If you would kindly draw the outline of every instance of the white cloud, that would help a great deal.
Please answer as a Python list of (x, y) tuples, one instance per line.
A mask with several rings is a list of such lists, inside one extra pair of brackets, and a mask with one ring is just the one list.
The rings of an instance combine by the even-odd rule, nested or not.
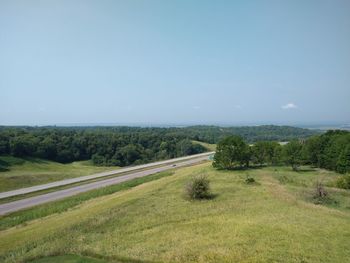
[(286, 110), (289, 109), (294, 109), (298, 108), (297, 105), (296, 105), (293, 103), (287, 103), (287, 104), (282, 106), (281, 108)]

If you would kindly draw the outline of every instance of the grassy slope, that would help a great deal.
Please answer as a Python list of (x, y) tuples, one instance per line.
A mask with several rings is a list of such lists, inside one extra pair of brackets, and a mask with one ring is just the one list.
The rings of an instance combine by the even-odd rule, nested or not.
[(204, 147), (210, 151), (215, 151), (216, 149), (216, 144), (212, 144), (198, 141), (191, 141), (194, 143), (202, 145)]
[[(283, 179), (281, 184), (279, 177), (289, 173), (285, 168), (270, 168), (245, 171), (216, 171), (208, 163), (196, 166), (177, 170), (175, 175), (141, 185), (129, 190), (97, 198), (81, 204), (78, 208), (30, 222), (25, 225), (0, 232), (0, 261), (8, 262), (31, 259), (43, 256), (62, 254), (74, 254), (104, 258), (109, 261), (124, 262), (196, 262), (350, 262), (350, 250), (348, 243), (350, 236), (350, 210), (342, 203), (350, 200), (349, 191), (344, 191), (337, 207), (329, 207), (312, 203), (291, 184)], [(182, 197), (183, 188), (190, 175), (207, 174), (211, 180), (213, 193), (218, 195), (212, 200), (190, 202)], [(295, 178), (302, 176), (308, 182), (303, 190), (308, 191), (319, 171), (298, 173)], [(245, 185), (244, 180), (247, 172), (259, 182), (255, 185)], [(330, 182), (335, 179), (335, 174), (329, 173), (322, 176)], [(334, 199), (338, 198), (335, 192)]]
[(5, 229), (25, 223), (29, 221), (51, 215), (57, 213), (61, 213), (79, 205), (84, 202), (91, 199), (111, 194), (119, 191), (126, 190), (141, 184), (155, 180), (157, 180), (163, 177), (174, 175), (173, 171), (169, 170), (144, 177), (138, 178), (118, 184), (109, 186), (95, 190), (90, 191), (52, 202), (40, 205), (8, 214), (9, 215), (0, 216), (0, 231)]
[(63, 263), (61, 262), (68, 263), (105, 263), (107, 262), (102, 260), (86, 257), (82, 257), (75, 255), (66, 255), (64, 256), (59, 256), (47, 257), (31, 261), (31, 263)]
[(65, 164), (34, 158), (22, 159), (9, 156), (0, 156), (0, 164), (2, 164), (2, 171), (0, 171), (0, 192), (9, 191), (15, 189), (37, 185), (70, 178), (82, 176), (109, 170), (118, 169), (115, 167), (100, 167), (94, 166), (88, 161), (73, 162), (69, 164)]

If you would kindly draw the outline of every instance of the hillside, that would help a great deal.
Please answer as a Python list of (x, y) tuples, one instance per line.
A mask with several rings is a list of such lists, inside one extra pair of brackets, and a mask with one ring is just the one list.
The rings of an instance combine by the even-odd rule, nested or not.
[[(56, 256), (71, 254), (72, 262), (79, 262), (79, 256), (86, 256), (103, 260), (98, 262), (347, 262), (350, 258), (350, 249), (347, 244), (350, 231), (349, 191), (336, 189), (331, 187), (338, 175), (324, 170), (306, 168), (296, 173), (285, 167), (256, 169), (239, 171), (219, 171), (212, 169), (210, 162), (200, 165), (176, 170), (175, 174), (123, 191), (93, 199), (65, 212), (37, 220), (0, 232), (0, 260), (4, 262), (23, 261), (52, 255)], [(214, 199), (201, 201), (190, 201), (183, 197), (184, 186), (191, 176), (205, 173), (211, 181), (211, 187)], [(330, 194), (330, 201), (316, 206), (310, 198), (315, 180), (320, 178), (324, 181)], [(248, 186), (245, 181), (247, 174), (255, 178), (258, 183)], [(59, 258), (51, 258), (51, 262), (59, 262)], [(45, 259), (36, 262), (47, 262)]]
[(82, 176), (109, 170), (117, 169), (117, 167), (103, 167), (95, 166), (89, 161), (80, 161), (67, 164), (63, 164), (56, 162), (35, 158), (20, 158), (9, 156), (0, 156), (0, 192), (8, 191), (16, 189), (60, 180)]

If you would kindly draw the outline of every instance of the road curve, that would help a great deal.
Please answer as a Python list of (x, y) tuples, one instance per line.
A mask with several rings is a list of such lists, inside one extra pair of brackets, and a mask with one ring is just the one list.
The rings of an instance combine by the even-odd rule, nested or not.
[(166, 164), (160, 167), (151, 168), (146, 170), (140, 171), (136, 171), (132, 173), (125, 175), (116, 177), (76, 186), (70, 188), (49, 193), (28, 198), (0, 205), (0, 215), (4, 215), (13, 212), (23, 209), (28, 208), (45, 203), (57, 200), (84, 192), (103, 187), (120, 183), (153, 174), (171, 169), (178, 167), (182, 167), (195, 164), (203, 161), (208, 159), (208, 152), (206, 155), (196, 156), (198, 157), (187, 158), (180, 162), (177, 162), (175, 167), (174, 166), (173, 161), (166, 161), (165, 160)]
[(206, 156), (207, 157), (215, 152), (207, 152), (204, 153), (193, 155), (182, 157), (161, 161), (140, 165), (129, 167), (123, 168), (116, 170), (108, 171), (80, 177), (62, 180), (50, 183), (29, 187), (19, 189), (0, 193), (0, 199), (31, 193), (56, 187), (63, 186), (75, 183), (83, 182), (88, 180), (95, 179), (112, 175), (115, 175), (138, 170), (148, 168), (155, 166), (163, 165), (176, 162), (193, 159), (194, 158)]

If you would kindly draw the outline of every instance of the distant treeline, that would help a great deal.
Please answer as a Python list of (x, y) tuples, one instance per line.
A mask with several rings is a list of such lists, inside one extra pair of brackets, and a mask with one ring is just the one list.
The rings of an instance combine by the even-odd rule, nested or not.
[(141, 163), (199, 153), (206, 151), (203, 146), (193, 143), (192, 140), (214, 143), (227, 136), (234, 134), (242, 136), (248, 142), (254, 142), (258, 140), (271, 140), (284, 141), (299, 138), (307, 138), (316, 132), (305, 129), (283, 126), (226, 127), (208, 126), (195, 126), (180, 128), (175, 127), (169, 128), (112, 127), (9, 127), (1, 126), (0, 131), (0, 154), (7, 154), (20, 157), (36, 157), (65, 163), (80, 160), (92, 159), (96, 165), (113, 165), (122, 166)]
[(222, 139), (228, 136), (232, 135), (236, 135), (241, 137), (248, 143), (253, 143), (259, 141), (289, 141), (295, 139), (304, 139), (316, 134), (320, 133), (320, 131), (288, 126), (264, 125), (259, 126), (252, 126), (230, 127), (208, 126), (192, 126), (181, 129), (174, 129), (185, 134), (191, 138), (195, 140), (211, 143), (216, 143)]
[(218, 168), (223, 169), (234, 169), (238, 167), (249, 167), (252, 162), (255, 165), (283, 165), (281, 164), (291, 165), (294, 170), (298, 170), (299, 165), (311, 165), (315, 167), (323, 168), (335, 171), (341, 173), (345, 173), (350, 172), (350, 132), (346, 131), (337, 130), (325, 132), (325, 134), (313, 136), (306, 140), (293, 140), (282, 146), (276, 142), (260, 141), (250, 147), (240, 136), (230, 136), (225, 138), (218, 143), (213, 165)]
[(4, 128), (0, 129), (0, 154), (8, 154), (19, 157), (36, 157), (64, 163), (81, 160), (86, 160), (91, 159), (97, 165), (110, 165), (123, 166), (148, 162), (204, 152), (207, 149), (200, 145), (192, 143), (189, 139), (182, 135), (169, 133), (165, 130), (152, 129), (124, 128), (112, 129), (102, 128), (30, 128)]

